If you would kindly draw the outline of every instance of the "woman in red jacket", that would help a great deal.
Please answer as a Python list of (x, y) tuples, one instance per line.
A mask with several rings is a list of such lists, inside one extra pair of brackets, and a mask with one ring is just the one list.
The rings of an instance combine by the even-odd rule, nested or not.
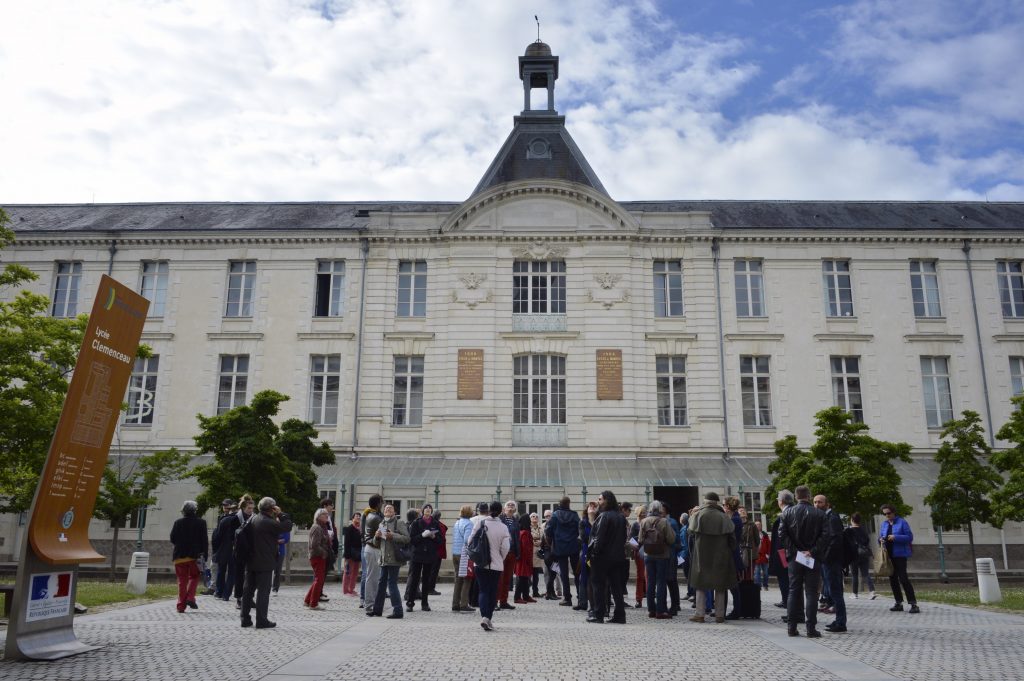
[(515, 565), (516, 585), (514, 603), (523, 604), (537, 602), (530, 595), (533, 573), (533, 554), (534, 548), (530, 517), (527, 513), (519, 517), (519, 529), (518, 538), (520, 549)]
[(757, 558), (754, 565), (754, 582), (767, 591), (769, 587), (768, 584), (768, 569), (770, 557), (771, 545), (771, 540), (769, 535), (763, 531), (761, 521), (756, 521), (755, 524), (757, 529), (760, 534), (760, 541)]

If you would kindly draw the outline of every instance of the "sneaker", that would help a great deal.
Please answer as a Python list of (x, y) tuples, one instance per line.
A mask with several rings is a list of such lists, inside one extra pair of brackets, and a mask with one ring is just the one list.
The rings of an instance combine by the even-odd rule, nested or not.
[(493, 631), (493, 626), (489, 618), (482, 618), (480, 625), (484, 631)]
[(329, 602), (330, 598), (325, 595), (321, 595), (319, 598), (319, 601), (322, 602)]
[(876, 592), (872, 591), (870, 593), (870, 600), (874, 600), (878, 597), (877, 596)]
[(898, 612), (903, 611), (903, 607), (902, 603), (897, 603), (889, 609), (890, 611), (894, 612)]
[(912, 604), (909, 610), (910, 615), (911, 614), (918, 614), (921, 612), (917, 604)]

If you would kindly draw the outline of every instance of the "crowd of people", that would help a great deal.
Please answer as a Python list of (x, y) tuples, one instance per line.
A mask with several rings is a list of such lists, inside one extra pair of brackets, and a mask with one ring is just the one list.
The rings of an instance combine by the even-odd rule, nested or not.
[[(846, 632), (845, 575), (850, 574), (854, 599), (864, 586), (870, 599), (876, 598), (871, 570), (876, 550), (885, 552), (892, 569), (890, 584), (895, 602), (892, 611), (902, 611), (905, 597), (911, 614), (920, 611), (907, 572), (913, 537), (909, 524), (888, 503), (880, 509), (885, 518), (874, 543), (859, 514), (852, 514), (848, 528), (823, 494), (812, 497), (807, 486), (778, 493), (779, 512), (769, 534), (734, 497), (707, 492), (701, 504), (674, 517), (667, 503), (655, 500), (636, 510), (607, 489), (577, 512), (567, 496), (541, 518), (536, 513), (520, 514), (516, 501), (464, 505), (450, 530), (430, 503), (408, 511), (404, 519), (378, 494), (339, 531), (334, 525), (333, 501), (323, 499), (309, 527), (307, 551), (314, 578), (303, 600), (306, 608), (319, 611), (329, 599), (324, 592), (328, 572), (341, 561), (342, 595), (358, 600), (367, 617), (382, 617), (389, 600), (388, 619), (400, 619), (417, 607), (429, 613), (441, 566), (448, 559), (449, 533), (454, 584), (451, 607), (453, 613), (478, 613), (483, 631), (494, 630), (494, 613), (551, 599), (584, 615), (588, 623), (625, 624), (627, 608), (646, 609), (649, 619), (671, 619), (681, 614), (684, 605), (693, 611), (689, 621), (700, 622), (761, 617), (761, 591), (769, 588), (769, 575), (777, 578), (790, 636), (799, 636), (798, 624), (805, 624), (806, 637), (819, 637), (818, 614), (835, 614), (825, 630), (834, 633)], [(197, 608), (196, 591), (201, 578), (198, 561), (210, 556), (218, 569), (208, 593), (224, 600), (235, 599), (243, 627), (272, 628), (276, 624), (268, 618), (270, 595), (278, 591), (283, 560), (291, 536), (292, 520), (268, 496), (256, 502), (248, 494), (237, 501), (225, 499), (210, 543), (195, 501), (186, 501), (170, 535), (179, 590), (177, 611)], [(399, 572), (408, 564), (404, 593), (399, 588)], [(635, 588), (630, 599), (630, 571), (635, 571)]]

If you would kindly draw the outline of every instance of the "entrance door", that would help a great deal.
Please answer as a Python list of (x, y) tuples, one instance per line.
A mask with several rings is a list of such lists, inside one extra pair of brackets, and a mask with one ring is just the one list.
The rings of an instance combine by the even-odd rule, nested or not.
[(656, 486), (653, 490), (653, 499), (660, 501), (668, 506), (671, 516), (678, 519), (682, 512), (688, 512), (692, 508), (699, 505), (699, 488), (686, 486), (660, 487)]

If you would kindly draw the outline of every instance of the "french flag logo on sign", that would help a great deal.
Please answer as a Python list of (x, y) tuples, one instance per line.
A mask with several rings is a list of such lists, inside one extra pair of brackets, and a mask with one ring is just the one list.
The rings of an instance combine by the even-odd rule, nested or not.
[(34, 601), (47, 600), (70, 596), (71, 573), (59, 573), (55, 574), (34, 575), (32, 579), (31, 596), (30, 600)]

